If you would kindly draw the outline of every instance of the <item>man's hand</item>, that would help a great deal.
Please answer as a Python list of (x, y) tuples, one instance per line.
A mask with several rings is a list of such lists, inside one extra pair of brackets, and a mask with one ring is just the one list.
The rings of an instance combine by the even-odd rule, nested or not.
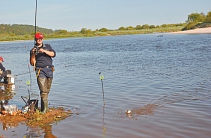
[(54, 55), (54, 52), (53, 51), (49, 51), (45, 50), (42, 48), (38, 50), (40, 51), (38, 52), (43, 52), (50, 56), (51, 57), (55, 56)]
[(32, 53), (35, 54), (35, 52), (36, 48), (33, 48)]
[(44, 50), (42, 47), (41, 49), (40, 47), (39, 52), (43, 52), (46, 53), (44, 52), (48, 50)]

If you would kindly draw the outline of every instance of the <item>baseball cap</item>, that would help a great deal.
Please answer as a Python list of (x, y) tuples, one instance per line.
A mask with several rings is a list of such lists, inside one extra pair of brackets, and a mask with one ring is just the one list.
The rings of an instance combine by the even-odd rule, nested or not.
[(43, 38), (43, 35), (41, 33), (37, 33), (35, 36), (36, 39)]
[(1, 59), (3, 63), (4, 61), (2, 57), (1, 57), (0, 56), (0, 61)]

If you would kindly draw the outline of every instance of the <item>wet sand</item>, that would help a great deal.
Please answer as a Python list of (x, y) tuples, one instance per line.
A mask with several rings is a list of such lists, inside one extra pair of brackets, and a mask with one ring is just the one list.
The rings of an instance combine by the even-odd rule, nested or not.
[(198, 34), (207, 33), (211, 33), (211, 27), (207, 27), (209, 28), (198, 28), (193, 30), (181, 31), (175, 32), (165, 33), (168, 34)]

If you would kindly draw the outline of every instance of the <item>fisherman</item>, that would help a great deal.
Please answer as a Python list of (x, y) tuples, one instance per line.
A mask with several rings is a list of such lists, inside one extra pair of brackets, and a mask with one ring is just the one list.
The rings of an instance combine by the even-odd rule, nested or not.
[(53, 75), (54, 67), (52, 64), (52, 57), (56, 57), (56, 53), (49, 44), (44, 44), (43, 41), (43, 36), (41, 33), (37, 33), (35, 36), (35, 43), (36, 41), (34, 48), (33, 47), (30, 51), (30, 59), (32, 60), (33, 57), (35, 57), (34, 63), (31, 63), (31, 65), (34, 65), (37, 76), (37, 83), (39, 87), (41, 99), (41, 111), (44, 115), (48, 110), (49, 112), (48, 105), (48, 93), (50, 92), (51, 84), (53, 79)]
[(2, 65), (2, 61), (3, 63), (4, 61), (2, 57), (0, 57), (0, 82), (4, 76), (5, 79), (9, 73), (10, 74), (11, 74), (11, 70), (5, 70), (5, 66)]

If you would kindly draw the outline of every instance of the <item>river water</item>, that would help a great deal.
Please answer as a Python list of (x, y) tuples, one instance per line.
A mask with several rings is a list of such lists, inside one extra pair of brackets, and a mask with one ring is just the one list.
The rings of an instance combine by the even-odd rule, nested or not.
[[(140, 137), (149, 138), (175, 138), (179, 137), (192, 138), (207, 138), (211, 136), (211, 54), (211, 34), (179, 34), (175, 35), (155, 34), (137, 34), (135, 35), (107, 36), (103, 37), (77, 38), (72, 38), (44, 40), (44, 43), (49, 43), (57, 53), (53, 61), (55, 67), (53, 83), (49, 96), (49, 101), (51, 106), (60, 107), (71, 110), (73, 114), (64, 120), (50, 126), (50, 137), (93, 138), (107, 137), (108, 138), (126, 138), (131, 137), (136, 138)], [(15, 76), (14, 97), (8, 103), (15, 104), (20, 108), (25, 104), (20, 97), (28, 94), (26, 81), (30, 80), (30, 73), (22, 74), (28, 71), (29, 51), (33, 46), (33, 41), (22, 41), (20, 42), (0, 42), (0, 54), (4, 59), (3, 65), (12, 71), (12, 75)], [(6, 137), (43, 137), (47, 134), (43, 131), (37, 131), (21, 123), (17, 126), (5, 125), (1, 124), (0, 134)], [(30, 67), (31, 75), (31, 91), (39, 95), (39, 90), (36, 81), (36, 76), (31, 65)], [(104, 80), (99, 79), (102, 74), (104, 76)], [(126, 114), (127, 110), (131, 110), (131, 114)], [(4, 89), (2, 85), (1, 89)]]

